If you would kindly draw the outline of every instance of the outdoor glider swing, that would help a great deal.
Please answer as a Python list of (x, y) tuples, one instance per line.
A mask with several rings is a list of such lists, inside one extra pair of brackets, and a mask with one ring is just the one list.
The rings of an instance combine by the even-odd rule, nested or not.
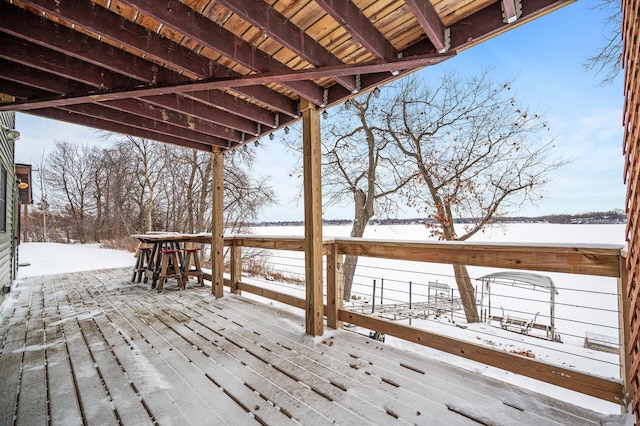
[[(533, 329), (537, 329), (546, 331), (546, 338), (554, 341), (561, 342), (560, 335), (555, 332), (555, 296), (558, 292), (551, 278), (547, 276), (537, 274), (522, 272), (507, 272), (494, 273), (478, 278), (482, 283), (482, 292), (480, 309), (482, 313), (484, 309), (484, 298), (487, 297), (488, 301), (488, 321), (499, 321), (502, 328), (506, 330), (528, 334)], [(535, 291), (544, 291), (549, 292), (549, 306), (550, 304), (549, 324), (541, 324), (536, 322), (539, 312), (532, 317), (527, 318), (514, 316), (508, 313), (505, 315), (503, 307), (501, 305), (502, 316), (492, 315), (491, 290), (492, 284), (502, 285), (529, 289)]]

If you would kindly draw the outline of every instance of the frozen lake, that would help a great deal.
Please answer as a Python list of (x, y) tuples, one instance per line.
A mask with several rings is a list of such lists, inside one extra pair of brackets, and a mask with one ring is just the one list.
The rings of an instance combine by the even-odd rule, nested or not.
[[(618, 332), (617, 280), (613, 278), (558, 273), (536, 272), (551, 278), (556, 286), (554, 327), (562, 343), (549, 340), (544, 331), (534, 330), (528, 335), (503, 330), (497, 321), (470, 324), (465, 328), (454, 326), (466, 323), (462, 312), (440, 314), (412, 320), (411, 325), (446, 335), (468, 340), (513, 352), (522, 353), (542, 361), (580, 370), (603, 377), (620, 378), (619, 355), (583, 348), (587, 332), (605, 336), (617, 344)], [(405, 303), (409, 300), (409, 288), (414, 302), (428, 299), (429, 283), (447, 284), (457, 294), (455, 281), (450, 265), (360, 257), (351, 295), (367, 310), (374, 304), (379, 308), (382, 304)], [(475, 236), (470, 241), (507, 243), (613, 245), (626, 246), (624, 235), (626, 224), (572, 225), (542, 224), (508, 224), (490, 229)], [(550, 292), (507, 286), (492, 285), (492, 311), (488, 310), (486, 295), (481, 307), (485, 317), (509, 315), (532, 320), (543, 325), (550, 325)], [(364, 238), (384, 240), (430, 241), (427, 228), (420, 224), (408, 225), (368, 225)], [(303, 253), (270, 251), (271, 262), (290, 275), (304, 274)], [(254, 227), (252, 233), (267, 236), (304, 236), (304, 226), (285, 227)], [(504, 270), (482, 267), (469, 267), (469, 272), (478, 294), (482, 292), (482, 285), (478, 278), (487, 274)], [(322, 229), (324, 238), (350, 236), (350, 226), (327, 226)], [(580, 396), (586, 406), (598, 404), (600, 410), (615, 412), (619, 409), (611, 404)], [(499, 377), (502, 373), (491, 372), (490, 368), (463, 361), (473, 370)], [(292, 293), (304, 298), (303, 286), (293, 286), (284, 290), (275, 286), (274, 290)], [(389, 343), (411, 349), (423, 351), (404, 341), (387, 337)], [(433, 356), (447, 359), (451, 356), (433, 351)], [(384, 298), (380, 295), (383, 284)], [(398, 321), (408, 325), (408, 320)], [(375, 279), (377, 288), (372, 290)], [(260, 285), (271, 285), (265, 281)]]

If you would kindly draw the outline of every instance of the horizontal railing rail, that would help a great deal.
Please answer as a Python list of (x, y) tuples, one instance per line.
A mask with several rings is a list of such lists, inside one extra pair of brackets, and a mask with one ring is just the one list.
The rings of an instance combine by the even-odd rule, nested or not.
[[(325, 258), (325, 282), (316, 285), (326, 285), (326, 300), (324, 311), (328, 327), (341, 328), (343, 323), (370, 329), (465, 358), (625, 406), (628, 402), (627, 389), (629, 366), (627, 355), (629, 333), (627, 320), (629, 301), (625, 300), (627, 285), (623, 246), (614, 245), (554, 244), (518, 244), (458, 242), (426, 242), (375, 240), (355, 238), (326, 239), (323, 243), (323, 254)], [(621, 379), (603, 377), (548, 363), (522, 355), (451, 337), (384, 319), (343, 307), (342, 280), (343, 255), (354, 255), (363, 257), (509, 269), (587, 275), (617, 279), (620, 350)], [(225, 236), (224, 245), (230, 248), (229, 265), (230, 274), (225, 283), (233, 293), (248, 292), (305, 310), (307, 302), (304, 298), (294, 296), (286, 292), (266, 288), (243, 280), (242, 249), (262, 249), (303, 252), (305, 247), (304, 237), (277, 237), (246, 235)], [(201, 243), (210, 244), (212, 239), (203, 237)]]

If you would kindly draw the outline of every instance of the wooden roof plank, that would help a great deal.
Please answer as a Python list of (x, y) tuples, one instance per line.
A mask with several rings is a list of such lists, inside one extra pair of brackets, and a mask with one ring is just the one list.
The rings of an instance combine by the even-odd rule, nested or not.
[[(131, 135), (131, 136), (154, 140), (175, 145), (211, 152), (211, 145), (193, 141), (185, 138), (174, 136), (170, 136), (156, 132), (151, 129), (145, 129), (132, 127), (94, 117), (90, 117), (59, 109), (51, 108), (29, 111), (29, 114), (79, 125), (89, 126), (94, 128), (112, 132)], [(220, 140), (216, 146), (227, 146), (227, 142)]]
[(279, 82), (284, 81), (301, 80), (324, 77), (332, 75), (343, 75), (366, 74), (384, 71), (388, 72), (411, 69), (436, 64), (453, 56), (453, 54), (429, 54), (388, 60), (384, 60), (362, 64), (334, 66), (289, 72), (285, 74), (281, 73), (267, 73), (245, 76), (240, 78), (208, 81), (200, 81), (186, 84), (163, 87), (155, 86), (130, 90), (105, 92), (93, 95), (35, 101), (26, 103), (16, 103), (0, 106), (0, 111), (9, 109), (22, 110), (38, 109), (48, 107), (57, 107), (88, 102), (104, 101), (132, 97), (141, 97), (188, 91), (213, 90), (211, 89), (241, 87), (249, 85), (262, 84), (271, 81)]
[[(115, 13), (96, 5), (89, 1), (51, 0), (23, 0), (25, 4), (71, 23), (80, 27), (88, 27), (95, 33), (108, 39), (114, 40), (131, 50), (138, 52), (142, 52), (149, 57), (174, 69), (194, 73), (200, 78), (223, 77), (235, 74), (226, 68), (207, 58), (203, 57), (188, 49), (158, 35), (147, 29), (127, 20)], [(297, 108), (294, 102), (266, 88), (253, 88), (243, 93), (248, 97), (281, 112), (293, 115)]]
[[(129, 111), (121, 111), (117, 106), (119, 101), (109, 104), (109, 103), (72, 105), (63, 107), (66, 111), (100, 119), (106, 121), (134, 128), (149, 130), (169, 136), (180, 136), (186, 139), (210, 145), (219, 145), (226, 146), (228, 140), (239, 142), (241, 138), (239, 134), (229, 129), (226, 136), (224, 129), (219, 130), (218, 134), (214, 136), (209, 135), (192, 130), (181, 129), (177, 132), (175, 123), (154, 119), (150, 119), (142, 115), (135, 115)], [(139, 114), (144, 114), (140, 110)]]
[[(250, 0), (218, 0), (217, 3), (221, 4), (254, 26), (263, 30), (270, 36), (305, 60), (314, 65), (332, 65), (341, 64), (342, 62), (321, 46), (313, 39), (289, 20), (274, 9), (263, 3)], [(339, 77), (335, 79), (346, 88), (353, 91), (356, 87), (354, 77)]]
[(449, 42), (445, 33), (445, 29), (437, 13), (429, 0), (406, 0), (407, 5), (411, 10), (425, 32), (425, 33), (438, 52), (444, 52), (448, 50), (449, 46)]
[[(192, 9), (176, 0), (169, 0), (160, 7), (152, 0), (121, 0), (127, 5), (147, 15), (151, 16), (164, 24), (177, 29), (185, 35), (222, 54), (233, 58), (240, 63), (255, 71), (287, 71), (287, 67), (259, 50), (254, 49), (251, 45), (203, 16), (198, 14)], [(321, 88), (310, 82), (288, 82), (284, 85), (301, 96), (312, 101), (318, 105), (322, 103), (323, 93)]]
[(316, 0), (316, 3), (321, 7), (339, 23), (371, 53), (380, 59), (387, 59), (396, 57), (397, 53), (395, 49), (391, 44), (371, 23), (363, 14), (351, 1), (339, 0)]

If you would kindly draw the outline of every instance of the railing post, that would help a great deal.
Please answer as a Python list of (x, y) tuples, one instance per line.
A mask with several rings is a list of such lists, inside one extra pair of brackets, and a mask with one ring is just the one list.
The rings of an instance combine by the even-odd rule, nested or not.
[(212, 292), (217, 299), (223, 297), (224, 283), (223, 268), (224, 270), (224, 255), (223, 250), (224, 246), (223, 235), (224, 221), (223, 223), (224, 193), (224, 172), (223, 155), (220, 148), (214, 146), (212, 156), (213, 165), (212, 200), (213, 209), (212, 216), (212, 238), (211, 247), (212, 269)]
[(321, 147), (319, 114), (314, 103), (302, 98), (301, 105), (303, 136), (304, 213), (305, 221), (305, 260), (306, 302), (305, 317), (306, 333), (313, 336), (323, 335), (324, 318), (322, 260), (323, 262), (322, 219), (321, 162)]
[(339, 255), (337, 243), (333, 242), (328, 247), (326, 272), (327, 290), (327, 327), (337, 329), (342, 328), (343, 324), (338, 318), (339, 312), (343, 305), (342, 287), (343, 279), (342, 280), (343, 273), (342, 266), (343, 256)]
[(231, 292), (231, 293), (239, 295), (241, 294), (241, 289), (240, 291), (237, 284), (241, 281), (242, 275), (242, 256), (241, 258), (242, 247), (237, 244), (237, 240), (234, 239), (231, 246), (230, 261)]
[(632, 358), (630, 353), (633, 342), (630, 342), (631, 331), (630, 330), (631, 325), (630, 310), (631, 312), (629, 289), (629, 272), (626, 266), (626, 259), (622, 255), (619, 257), (620, 271), (620, 275), (618, 279), (618, 300), (619, 322), (620, 361), (621, 375), (623, 383), (623, 395), (626, 399), (626, 404), (621, 404), (623, 414), (628, 411), (637, 391), (631, 378), (632, 364)]

